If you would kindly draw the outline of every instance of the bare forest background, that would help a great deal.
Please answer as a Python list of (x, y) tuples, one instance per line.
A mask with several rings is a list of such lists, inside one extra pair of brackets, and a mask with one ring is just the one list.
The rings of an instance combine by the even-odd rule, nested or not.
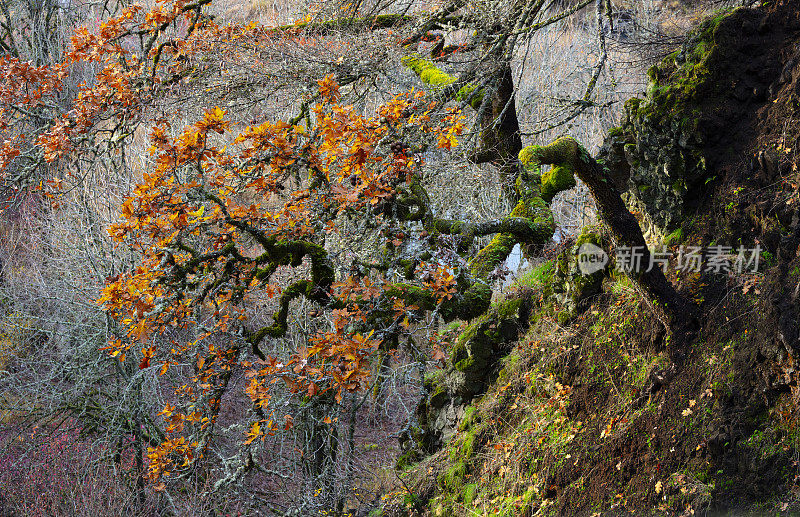
[[(17, 179), (4, 185), (9, 202), (0, 217), (0, 514), (17, 515), (316, 515), (378, 507), (381, 496), (403, 486), (394, 468), (400, 434), (416, 425), (414, 409), (423, 393), (422, 378), (440, 362), (427, 349), (401, 348), (373, 362), (369, 387), (345, 393), (340, 401), (312, 402), (287, 389), (273, 391), (270, 406), (281, 408), (280, 431), (260, 439), (244, 456), (238, 447), (249, 433), (250, 402), (239, 396), (249, 380), (243, 372), (235, 373), (222, 397), (227, 404), (205, 445), (204, 464), (164, 482), (147, 480), (149, 453), (165, 436), (173, 390), (192, 375), (189, 361), (162, 375), (157, 365), (141, 367), (140, 359), (121, 361), (106, 350), (121, 324), (97, 301), (108, 280), (136, 267), (140, 258), (135, 249), (112, 242), (107, 229), (120, 221), (122, 204), (154, 165), (148, 125), (127, 125), (110, 118), (97, 123), (92, 144), (56, 164), (28, 160), (36, 174), (24, 174), (25, 162), (16, 169)], [(385, 14), (424, 16), (446, 6), (439, 1), (303, 2), (263, 0), (232, 0), (203, 6), (218, 26), (308, 26), (308, 32), (266, 43), (238, 39), (217, 43), (184, 58), (203, 71), (177, 80), (150, 101), (146, 111), (166, 124), (173, 137), (218, 105), (235, 126), (294, 118), (315, 82), (335, 71), (344, 102), (366, 117), (401, 91), (431, 89), (400, 61), (407, 51), (390, 41), (404, 28), (329, 30), (322, 20), (363, 19)], [(571, 13), (534, 31), (514, 47), (510, 62), (522, 142), (543, 144), (569, 133), (595, 155), (608, 129), (618, 124), (624, 101), (644, 91), (648, 67), (679, 45), (701, 16), (732, 3), (653, 0), (615, 0), (600, 10), (592, 1), (580, 9), (576, 0), (553, 0), (546, 9)], [(41, 68), (64, 61), (77, 26), (97, 34), (103, 22), (130, 7), (126, 0), (0, 0), (0, 54)], [(470, 221), (499, 220), (512, 209), (493, 164), (476, 164), (468, 157), (480, 135), (471, 125), (477, 113), (465, 110), (467, 128), (452, 151), (425, 152), (424, 184), (441, 217)], [(524, 258), (518, 248), (492, 276), (497, 292), (596, 218), (585, 185), (560, 193), (551, 206), (558, 226), (553, 241)], [(359, 217), (336, 218), (340, 237), (326, 241), (327, 252), (336, 258), (337, 278), (346, 278), (350, 263), (377, 255), (384, 229)], [(287, 333), (260, 346), (267, 354), (281, 359), (309, 346), (307, 337), (333, 323), (310, 300), (296, 299), (290, 308)], [(64, 79), (62, 96), (10, 132), (34, 134), (71, 109), (70, 100), (82, 86), (94, 82), (100, 66), (87, 61), (71, 67)], [(477, 18), (502, 20), (520, 1), (471, 1), (469, 8)], [(412, 329), (421, 342), (439, 339), (445, 326), (435, 314), (427, 314)], [(268, 324), (279, 301), (265, 296), (248, 303), (249, 318)], [(471, 28), (439, 30), (445, 46), (457, 46), (469, 40)], [(274, 273), (287, 286), (306, 272), (286, 267)], [(190, 22), (180, 18), (164, 29), (180, 37)], [(419, 42), (422, 54), (443, 41)], [(454, 56), (452, 66), (467, 68), (469, 63)]]

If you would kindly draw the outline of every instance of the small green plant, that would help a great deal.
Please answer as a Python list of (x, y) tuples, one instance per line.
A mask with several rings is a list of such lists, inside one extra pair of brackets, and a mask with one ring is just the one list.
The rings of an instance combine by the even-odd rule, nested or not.
[(519, 287), (528, 287), (541, 286), (551, 282), (554, 271), (554, 262), (550, 260), (534, 267), (525, 272), (516, 279), (513, 285)]
[(678, 228), (666, 236), (664, 240), (664, 245), (669, 246), (680, 243), (683, 239), (683, 228)]

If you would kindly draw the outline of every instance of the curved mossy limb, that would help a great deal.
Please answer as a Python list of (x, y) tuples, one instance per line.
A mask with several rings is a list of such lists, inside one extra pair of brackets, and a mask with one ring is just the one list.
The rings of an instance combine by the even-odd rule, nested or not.
[[(506, 233), (499, 233), (474, 257), (469, 262), (471, 274), (479, 278), (484, 278), (506, 260), (516, 244), (528, 245), (535, 244), (545, 244), (551, 239), (555, 231), (555, 224), (552, 212), (546, 202), (538, 195), (522, 197), (510, 214), (510, 218), (522, 218), (529, 221), (530, 232), (525, 235)], [(517, 184), (527, 183), (520, 177)], [(532, 190), (538, 194), (538, 188)], [(538, 181), (534, 177), (533, 181)], [(526, 185), (529, 189), (531, 185)], [(523, 189), (518, 187), (518, 191)]]
[[(429, 448), (437, 448), (454, 434), (459, 414), (467, 404), (484, 390), (486, 381), (495, 376), (497, 360), (508, 352), (505, 345), (513, 341), (521, 326), (529, 317), (518, 300), (507, 300), (479, 317), (468, 326), (453, 346), (443, 378), (431, 391), (432, 397), (420, 405), (419, 411), (423, 433), (421, 440)], [(573, 138), (563, 138), (547, 146), (530, 146), (519, 156), (528, 170), (518, 178), (517, 187), (521, 200), (511, 215), (520, 215), (552, 225), (552, 214), (539, 189), (541, 185), (540, 165), (554, 164), (585, 182), (596, 200), (601, 215), (609, 227), (613, 240), (617, 246), (642, 246), (645, 254), (644, 238), (633, 215), (627, 210), (607, 170), (595, 160)], [(650, 271), (628, 275), (651, 303), (656, 314), (672, 331), (671, 356), (678, 363), (680, 353), (691, 341), (692, 306), (678, 294), (657, 267)], [(503, 260), (513, 245), (514, 235), (500, 234), (471, 261), (472, 273), (479, 277), (486, 274)], [(586, 278), (575, 273), (573, 291), (552, 292), (575, 303), (600, 288), (603, 272)], [(601, 237), (587, 230), (579, 237), (576, 247), (586, 243), (603, 244)], [(556, 191), (564, 183), (549, 181)], [(566, 320), (574, 311), (562, 312)], [(559, 270), (567, 264), (557, 264)], [(557, 276), (551, 272), (549, 279)]]
[[(541, 176), (541, 197), (549, 203), (557, 193), (571, 188), (576, 185), (575, 176), (575, 162), (578, 150), (573, 139), (565, 136), (546, 146), (531, 145), (522, 149), (519, 154), (519, 159), (527, 171)], [(551, 164), (551, 169), (543, 173), (540, 167), (545, 164)]]
[(291, 265), (297, 268), (302, 262), (304, 257), (309, 257), (311, 264), (311, 279), (296, 281), (282, 292), (279, 302), (279, 308), (273, 317), (273, 325), (263, 327), (254, 332), (247, 338), (255, 354), (264, 359), (264, 355), (259, 348), (261, 341), (267, 337), (280, 337), (286, 333), (288, 312), (291, 301), (301, 295), (323, 306), (337, 306), (342, 303), (332, 297), (330, 290), (335, 278), (335, 274), (327, 252), (324, 247), (318, 244), (306, 241), (264, 241), (269, 244), (262, 255), (255, 259), (257, 263), (267, 262), (269, 266), (256, 272), (254, 277), (264, 281), (269, 279), (268, 275), (258, 275), (262, 271), (275, 271), (277, 265)]
[[(599, 213), (608, 226), (616, 246), (641, 250), (643, 264), (649, 264), (650, 254), (639, 224), (624, 203), (610, 171), (590, 156), (586, 150), (570, 137), (562, 137), (547, 146), (529, 146), (520, 151), (520, 160), (528, 171), (538, 172), (541, 165), (551, 164), (561, 170), (546, 180), (542, 178), (543, 190), (545, 181), (549, 184), (550, 193), (572, 182), (563, 180), (567, 174), (577, 176), (586, 184), (596, 203)], [(630, 278), (643, 292), (655, 313), (673, 334), (671, 355), (676, 362), (680, 360), (686, 347), (692, 341), (696, 328), (696, 308), (675, 290), (666, 278), (660, 268), (652, 268), (648, 271), (634, 271), (627, 273)]]
[[(470, 274), (475, 278), (486, 281), (490, 273), (504, 262), (516, 244), (527, 246), (547, 243), (555, 231), (555, 222), (547, 201), (540, 194), (540, 179), (538, 175), (526, 173), (517, 177), (515, 186), (518, 202), (510, 214), (503, 219), (478, 223), (438, 218), (431, 215), (431, 201), (418, 176), (413, 176), (409, 181), (408, 191), (401, 196), (405, 209), (403, 213), (409, 214), (407, 220), (419, 220), (430, 234), (461, 235), (460, 245), (461, 251), (465, 251), (477, 236), (496, 234), (492, 241), (469, 261)], [(416, 210), (410, 210), (410, 206), (416, 206)]]
[(549, 241), (556, 229), (552, 213), (547, 203), (540, 195), (538, 176), (526, 174), (517, 178), (516, 190), (519, 201), (510, 214), (503, 219), (478, 223), (438, 218), (431, 215), (431, 201), (418, 176), (413, 176), (409, 182), (409, 191), (401, 197), (406, 205), (418, 205), (414, 212), (414, 220), (421, 220), (426, 231), (432, 234), (460, 235), (462, 237), (460, 245), (463, 251), (470, 246), (475, 237), (496, 234), (492, 241), (477, 254), (469, 263), (471, 276), (478, 279), (487, 280), (489, 273), (503, 263), (517, 243), (524, 245), (543, 244)]
[[(509, 218), (522, 218), (529, 221), (531, 232), (527, 235), (500, 233), (470, 261), (471, 273), (477, 277), (485, 277), (506, 259), (516, 244), (527, 245), (548, 243), (555, 231), (555, 223), (549, 203), (558, 192), (574, 187), (576, 183), (574, 175), (576, 164), (581, 154), (581, 149), (573, 139), (564, 136), (547, 146), (529, 146), (522, 149), (518, 157), (527, 171), (516, 179), (516, 191), (520, 199)], [(540, 168), (546, 164), (552, 164), (551, 169), (542, 175)]]
[[(591, 157), (586, 150), (570, 137), (565, 137), (544, 148), (529, 148), (523, 157), (527, 159), (528, 163), (537, 162), (541, 164), (556, 163), (570, 170), (586, 184), (595, 201), (599, 213), (609, 228), (616, 246), (640, 250), (643, 264), (650, 264), (650, 254), (641, 229), (636, 219), (625, 205), (608, 169)], [(680, 362), (688, 345), (696, 334), (697, 318), (697, 311), (694, 305), (678, 293), (666, 278), (662, 270), (656, 267), (649, 270), (632, 271), (626, 273), (631, 280), (644, 294), (655, 314), (672, 333), (670, 355), (676, 363)]]

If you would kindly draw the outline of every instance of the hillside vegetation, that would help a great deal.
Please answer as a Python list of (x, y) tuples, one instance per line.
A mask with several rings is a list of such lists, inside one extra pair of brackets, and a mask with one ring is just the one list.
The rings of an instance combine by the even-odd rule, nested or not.
[[(588, 277), (579, 272), (576, 255), (581, 244), (592, 242), (610, 251), (613, 246), (603, 225), (586, 229), (555, 256), (523, 275), (482, 319), (467, 326), (455, 342), (447, 368), (428, 377), (429, 397), (417, 410), (423, 427), (407, 441), (408, 452), (398, 463), (408, 480), (385, 514), (426, 513), (433, 515), (689, 515), (735, 511), (763, 515), (790, 515), (797, 511), (798, 453), (797, 315), (798, 251), (796, 162), (798, 91), (797, 41), (800, 22), (795, 6), (787, 2), (721, 13), (703, 22), (681, 48), (650, 69), (647, 97), (628, 100), (623, 125), (610, 131), (601, 154), (627, 191), (626, 200), (654, 245), (664, 244), (676, 257), (681, 248), (724, 246), (731, 271), (680, 271), (670, 268), (669, 279), (698, 309), (699, 330), (678, 365), (669, 358), (670, 337), (630, 279), (611, 266)], [(739, 273), (734, 268), (738, 247), (761, 248), (758, 274)], [(486, 363), (479, 376), (470, 375), (475, 360)]]

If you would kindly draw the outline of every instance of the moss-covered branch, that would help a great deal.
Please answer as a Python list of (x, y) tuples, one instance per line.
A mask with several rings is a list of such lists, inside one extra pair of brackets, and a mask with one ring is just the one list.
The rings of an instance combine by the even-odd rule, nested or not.
[[(204, 197), (217, 205), (224, 215), (227, 223), (254, 239), (264, 250), (255, 259), (242, 255), (232, 241), (215, 251), (203, 254), (178, 241), (176, 248), (189, 254), (190, 258), (182, 265), (175, 264), (171, 254), (165, 255), (164, 264), (171, 263), (170, 273), (166, 281), (171, 291), (181, 293), (191, 288), (195, 282), (192, 277), (197, 274), (204, 275), (211, 271), (219, 258), (228, 257), (224, 267), (217, 272), (213, 281), (209, 282), (199, 297), (205, 299), (225, 286), (229, 289), (233, 298), (242, 297), (246, 287), (254, 282), (267, 283), (279, 266), (299, 267), (307, 256), (310, 262), (311, 278), (295, 282), (283, 291), (279, 303), (279, 308), (273, 316), (273, 324), (259, 329), (249, 334), (247, 338), (255, 354), (264, 359), (259, 345), (266, 336), (277, 337), (286, 334), (288, 312), (290, 302), (301, 295), (325, 307), (341, 306), (341, 302), (332, 296), (331, 289), (336, 277), (327, 250), (321, 245), (305, 240), (282, 240), (266, 233), (251, 223), (232, 217), (223, 201), (211, 192), (203, 191)], [(247, 274), (241, 274), (243, 265), (248, 265)]]
[[(481, 222), (471, 222), (454, 219), (437, 218), (433, 213), (429, 196), (417, 176), (412, 178), (409, 187), (409, 195), (400, 197), (398, 201), (406, 208), (399, 210), (402, 219), (408, 221), (421, 221), (425, 229), (432, 234), (460, 235), (460, 248), (464, 251), (471, 245), (475, 237), (497, 234), (507, 234), (505, 240), (512, 241), (511, 248), (515, 243), (528, 244), (542, 244), (548, 241), (555, 230), (552, 215), (547, 204), (539, 195), (538, 177), (527, 176), (519, 178), (517, 184), (517, 190), (520, 200), (509, 216), (501, 219)], [(506, 254), (500, 261), (505, 260)]]
[[(401, 59), (402, 64), (408, 68), (416, 74), (424, 84), (428, 84), (437, 90), (443, 92), (445, 88), (456, 83), (458, 79), (455, 77), (443, 71), (432, 62), (415, 55), (406, 56)], [(452, 98), (458, 101), (467, 101), (469, 105), (475, 109), (478, 109), (482, 103), (486, 90), (473, 83), (469, 83), (462, 86), (457, 90), (452, 93)]]
[(289, 305), (291, 301), (301, 295), (323, 306), (332, 306), (342, 304), (331, 296), (331, 287), (334, 281), (334, 271), (329, 259), (327, 251), (320, 245), (305, 241), (278, 241), (261, 255), (260, 259), (269, 258), (270, 270), (275, 270), (274, 265), (286, 265), (299, 266), (305, 256), (310, 257), (311, 267), (311, 280), (296, 281), (283, 291), (279, 303), (279, 309), (273, 316), (273, 324), (262, 328), (254, 332), (248, 337), (248, 341), (256, 354), (264, 359), (258, 345), (266, 337), (280, 337), (286, 333)]
[(402, 283), (395, 283), (384, 293), (391, 298), (401, 299), (407, 304), (417, 305), (420, 309), (431, 311), (439, 308), (439, 315), (447, 322), (457, 319), (469, 320), (481, 315), (489, 308), (491, 300), (492, 290), (487, 284), (481, 281), (475, 281), (462, 286), (452, 298), (440, 301), (435, 293), (415, 285)]
[(396, 27), (412, 23), (418, 19), (414, 16), (401, 14), (381, 14), (381, 15), (361, 17), (348, 17), (336, 18), (328, 20), (315, 20), (276, 27), (270, 30), (277, 31), (283, 31), (312, 30), (323, 33), (348, 31), (353, 32), (362, 31), (366, 29), (383, 29)]
[(472, 274), (479, 278), (484, 278), (506, 260), (516, 244), (524, 245), (545, 244), (550, 241), (555, 231), (555, 224), (552, 212), (548, 204), (541, 196), (538, 183), (539, 177), (527, 175), (520, 175), (517, 180), (517, 191), (520, 196), (520, 200), (505, 221), (517, 218), (527, 221), (527, 231), (520, 233), (505, 232), (497, 234), (488, 245), (483, 248), (469, 263)]
[[(444, 234), (461, 236), (460, 244), (462, 251), (467, 249), (475, 237), (496, 234), (492, 241), (469, 261), (470, 273), (474, 278), (486, 281), (490, 273), (503, 263), (517, 244), (524, 246), (547, 243), (555, 231), (555, 222), (548, 203), (558, 191), (570, 188), (575, 184), (574, 178), (569, 174), (570, 181), (565, 180), (564, 176), (568, 171), (547, 175), (547, 182), (543, 183), (541, 175), (532, 166), (530, 171), (526, 171), (517, 177), (515, 185), (518, 202), (508, 217), (498, 220), (476, 223), (440, 218), (434, 216), (430, 199), (418, 177), (411, 178), (407, 192), (397, 200), (405, 208), (398, 211), (401, 216), (406, 215), (406, 220), (421, 221), (426, 231), (433, 235)], [(534, 152), (539, 164), (552, 157), (549, 149), (539, 148), (544, 150)], [(541, 192), (545, 187), (548, 193), (546, 199)]]

